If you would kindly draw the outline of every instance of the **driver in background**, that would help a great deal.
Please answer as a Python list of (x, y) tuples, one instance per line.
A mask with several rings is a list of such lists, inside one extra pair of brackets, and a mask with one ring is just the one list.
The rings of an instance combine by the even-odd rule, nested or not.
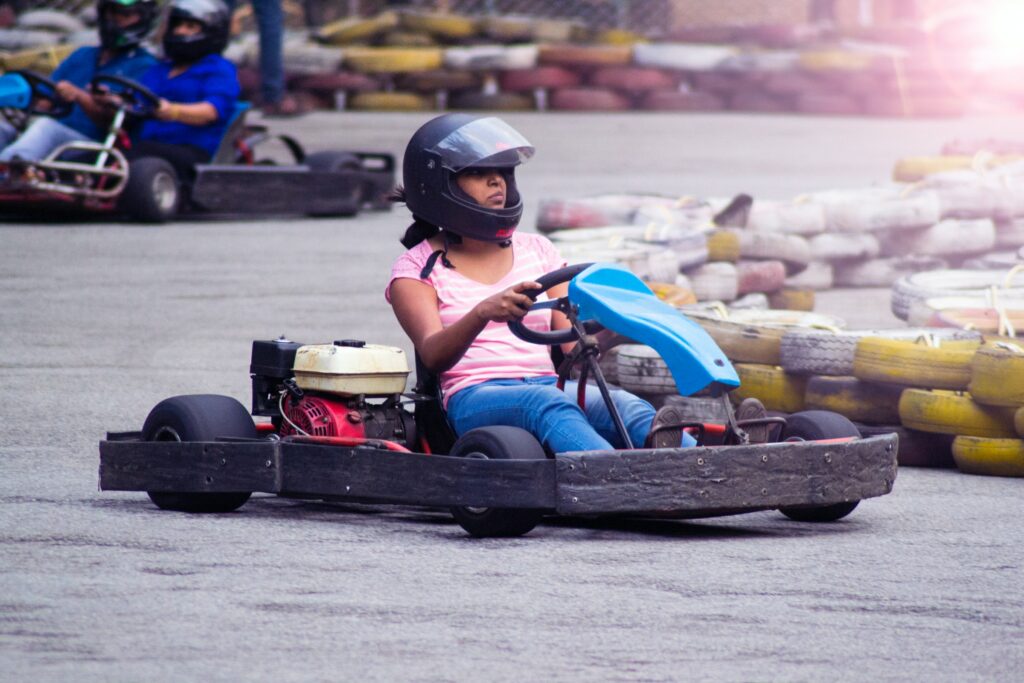
[(68, 56), (52, 74), (58, 98), (74, 104), (71, 113), (60, 119), (43, 116), (33, 121), (19, 137), (17, 128), (0, 119), (0, 162), (8, 162), (16, 158), (27, 161), (39, 161), (58, 147), (69, 142), (102, 139), (110, 119), (110, 112), (86, 88), (96, 75), (116, 75), (136, 80), (156, 64), (156, 60), (141, 44), (157, 22), (159, 13), (158, 0), (98, 0), (97, 5), (100, 45), (80, 47)]
[[(442, 115), (421, 126), (407, 145), (403, 165), (403, 185), (395, 195), (411, 209), (414, 221), (401, 241), (408, 250), (395, 261), (385, 295), (426, 368), (439, 376), (447, 417), (457, 435), (481, 426), (506, 425), (526, 429), (553, 452), (624, 448), (597, 386), (586, 386), (585, 412), (576, 402), (576, 382), (567, 382), (564, 392), (556, 387), (557, 374), (547, 347), (520, 340), (509, 330), (508, 321), (523, 320), (528, 327), (539, 331), (569, 327), (569, 321), (557, 310), (527, 311), (534, 302), (523, 292), (540, 288), (535, 279), (567, 264), (547, 238), (515, 230), (524, 210), (515, 179), (515, 168), (535, 153), (530, 143), (501, 119), (458, 113)], [(611, 389), (612, 398), (635, 446), (672, 447), (695, 445), (694, 438), (678, 429), (659, 430), (648, 440), (657, 413), (650, 403), (621, 389)], [(565, 282), (547, 291), (552, 298), (567, 295), (568, 286)]]
[(233, 116), (240, 89), (234, 65), (220, 55), (228, 43), (230, 32), (230, 16), (226, 5), (220, 0), (174, 0), (170, 3), (167, 24), (162, 41), (164, 58), (141, 78), (140, 83), (161, 99), (153, 117), (143, 122), (128, 157), (155, 156), (164, 158), (174, 166), (180, 179), (191, 179), (194, 174), (194, 165), (211, 161)]

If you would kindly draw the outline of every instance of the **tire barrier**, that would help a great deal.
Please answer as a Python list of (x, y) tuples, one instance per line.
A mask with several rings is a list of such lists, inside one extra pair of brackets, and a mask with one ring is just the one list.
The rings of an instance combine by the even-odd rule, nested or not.
[(984, 406), (972, 400), (970, 396), (959, 392), (937, 390), (905, 389), (900, 399), (899, 406), (900, 421), (903, 425), (916, 430), (962, 436), (973, 436), (1000, 439), (1017, 437), (1014, 425), (1014, 409)]
[(792, 233), (802, 235), (812, 235), (824, 232), (826, 228), (824, 207), (821, 203), (794, 201), (789, 202), (754, 199), (745, 227), (751, 230), (778, 233)]
[(935, 328), (903, 328), (890, 330), (863, 330), (793, 329), (786, 332), (780, 342), (780, 364), (788, 372), (807, 375), (842, 376), (851, 376), (855, 374), (854, 363), (859, 342), (866, 337), (895, 340), (914, 341), (923, 336), (929, 336), (942, 340), (971, 340), (981, 342), (981, 334), (975, 331)]
[(425, 96), (417, 93), (392, 91), (394, 92), (364, 92), (358, 93), (351, 97), (348, 104), (349, 108), (359, 111), (372, 110), (403, 111), (428, 111), (434, 108), (434, 102)]
[(907, 320), (912, 301), (932, 298), (968, 295), (974, 297), (983, 298), (992, 287), (1000, 288), (999, 298), (1004, 300), (1009, 299), (1024, 299), (1024, 287), (1012, 287), (1013, 279), (1016, 273), (996, 270), (958, 270), (954, 269), (915, 273), (901, 278), (893, 284), (891, 306), (893, 314), (900, 319)]
[(863, 261), (877, 257), (881, 251), (878, 237), (870, 233), (820, 233), (809, 238), (810, 253), (813, 260), (830, 262), (843, 261)]
[(952, 453), (953, 436), (909, 429), (901, 425), (874, 425), (856, 424), (863, 438), (884, 434), (896, 433), (898, 437), (898, 448), (897, 459), (899, 467), (916, 467), (950, 469), (956, 466)]
[(934, 257), (911, 256), (872, 259), (861, 262), (838, 262), (833, 265), (834, 285), (840, 287), (889, 287), (902, 278), (921, 272), (947, 268), (948, 264), (945, 260)]
[(784, 286), (792, 288), (804, 288), (814, 290), (824, 290), (831, 289), (834, 284), (834, 266), (829, 263), (817, 261), (811, 261), (803, 271), (795, 275), (789, 276), (785, 279)]
[(633, 47), (629, 45), (623, 46), (597, 45), (576, 45), (564, 44), (562, 45), (542, 45), (539, 50), (538, 63), (544, 65), (575, 66), (596, 66), (627, 65), (631, 63), (633, 56)]
[(529, 111), (535, 109), (533, 96), (515, 93), (458, 92), (449, 98), (449, 108), (457, 110), (492, 111)]
[(987, 438), (961, 435), (955, 438), (952, 445), (952, 454), (958, 468), (961, 472), (980, 475), (1010, 477), (1024, 477), (1024, 440), (1017, 438)]
[(800, 311), (813, 311), (815, 306), (815, 290), (808, 288), (794, 288), (784, 287), (783, 289), (773, 292), (768, 295), (769, 305), (771, 309), (778, 309)]
[(730, 397), (737, 403), (748, 397), (758, 398), (768, 410), (789, 413), (799, 412), (805, 408), (804, 400), (807, 378), (789, 374), (778, 366), (744, 363), (736, 363), (735, 367), (742, 385), (731, 392)]
[(577, 72), (558, 66), (538, 66), (540, 67), (504, 71), (499, 77), (499, 84), (502, 91), (520, 92), (533, 91), (539, 89), (571, 88), (580, 85), (581, 79)]
[(672, 75), (668, 72), (654, 68), (627, 66), (611, 66), (598, 68), (590, 75), (589, 82), (594, 87), (611, 89), (635, 95), (658, 90), (674, 89), (678, 83), (678, 77)]
[(678, 390), (666, 363), (654, 349), (645, 345), (625, 344), (617, 347), (616, 375), (620, 386), (624, 389), (641, 395), (662, 394), (679, 394)]
[(625, 111), (631, 109), (631, 103), (626, 97), (611, 89), (591, 87), (561, 88), (550, 95), (549, 105), (550, 109), (558, 111)]
[(966, 390), (971, 378), (971, 360), (982, 343), (978, 340), (913, 340), (872, 337), (862, 337), (857, 343), (853, 366), (853, 375), (862, 380), (912, 387), (936, 389)]
[(710, 233), (707, 238), (708, 260), (714, 262), (720, 261), (729, 262), (735, 262), (739, 260), (740, 256), (740, 240), (738, 231), (729, 229), (717, 230)]
[(752, 261), (742, 260), (737, 263), (737, 288), (738, 296), (754, 292), (768, 293), (778, 291), (783, 287), (786, 276), (786, 266), (780, 261), (771, 260), (761, 261)]
[(795, 328), (818, 326), (843, 327), (844, 322), (836, 317), (798, 311), (768, 310), (733, 310), (726, 320), (709, 311), (698, 311), (688, 312), (712, 337), (731, 361), (775, 366), (780, 363), (781, 338), (789, 331)]
[(344, 64), (352, 70), (363, 73), (400, 73), (441, 69), (443, 62), (443, 51), (438, 48), (396, 48), (352, 47), (344, 51)]
[(794, 275), (806, 269), (811, 261), (811, 252), (809, 244), (806, 239), (799, 235), (793, 234), (762, 232), (742, 230), (738, 231), (741, 257), (747, 259), (781, 261), (785, 264), (787, 275)]
[(973, 357), (970, 368), (970, 381), (968, 389), (974, 400), (983, 405), (1010, 407), (1024, 406), (1024, 346), (1007, 342), (994, 342), (980, 347)]
[(996, 247), (996, 230), (994, 222), (989, 218), (971, 220), (961, 219), (945, 219), (927, 228), (895, 232), (888, 236), (883, 248), (883, 254), (887, 256), (895, 256), (909, 253), (926, 256), (956, 256), (988, 252)]
[(865, 382), (852, 377), (838, 377), (814, 376), (807, 379), (804, 402), (805, 409), (819, 409), (832, 411), (843, 415), (852, 421), (870, 424), (891, 424), (899, 421), (899, 402), (902, 391), (899, 387)]

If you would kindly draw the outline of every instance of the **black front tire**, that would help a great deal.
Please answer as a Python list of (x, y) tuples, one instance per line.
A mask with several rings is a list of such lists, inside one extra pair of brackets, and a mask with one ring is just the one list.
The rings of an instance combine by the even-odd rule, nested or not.
[[(211, 441), (221, 437), (256, 438), (258, 435), (252, 418), (243, 405), (233, 398), (219, 395), (185, 395), (166, 399), (155, 406), (146, 418), (142, 432), (143, 439), (147, 441)], [(251, 497), (251, 492), (232, 492), (198, 493), (148, 491), (149, 497), (160, 509), (200, 513), (230, 512), (242, 506)]]
[[(471, 430), (458, 439), (450, 452), (450, 456), (510, 460), (515, 459), (530, 460), (547, 458), (544, 449), (534, 436), (523, 429), (507, 426), (491, 426)], [(535, 509), (496, 508), (452, 507), (451, 512), (454, 518), (465, 531), (476, 538), (493, 537), (512, 537), (521, 536), (532, 530), (542, 519), (544, 511)]]
[[(844, 416), (828, 411), (815, 410), (796, 413), (787, 418), (786, 426), (781, 435), (781, 441), (798, 440), (809, 441), (838, 438), (853, 437), (860, 438), (861, 434), (855, 425)], [(792, 520), (804, 522), (832, 522), (847, 516), (858, 506), (859, 500), (823, 506), (780, 507), (780, 512)]]
[(156, 157), (142, 157), (130, 162), (128, 180), (120, 196), (119, 209), (130, 218), (141, 222), (152, 223), (163, 223), (175, 217), (181, 204), (182, 188), (180, 180), (173, 166), (166, 160)]

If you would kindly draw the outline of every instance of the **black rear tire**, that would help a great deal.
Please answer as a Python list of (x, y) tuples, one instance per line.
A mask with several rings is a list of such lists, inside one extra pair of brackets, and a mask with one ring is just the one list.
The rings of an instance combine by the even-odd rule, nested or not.
[[(356, 155), (348, 152), (328, 150), (312, 153), (306, 156), (303, 163), (314, 172), (329, 173), (362, 172), (363, 168), (362, 160)], [(327, 216), (334, 215), (347, 216), (356, 215), (358, 211), (367, 200), (363, 184), (353, 178), (349, 190), (352, 210), (330, 211), (331, 212), (315, 211), (308, 212), (310, 216)]]
[(140, 222), (153, 223), (164, 223), (175, 216), (181, 203), (182, 188), (177, 173), (172, 165), (164, 159), (156, 157), (141, 157), (130, 162), (128, 180), (119, 199), (119, 209), (129, 217)]
[[(450, 452), (450, 456), (510, 460), (516, 459), (529, 460), (548, 458), (544, 449), (533, 435), (520, 428), (508, 426), (491, 426), (471, 430), (458, 439)], [(540, 509), (451, 507), (451, 513), (461, 527), (473, 537), (514, 537), (526, 534), (540, 522), (544, 513)]]
[[(212, 441), (220, 437), (233, 437), (256, 438), (257, 432), (252, 418), (243, 405), (233, 398), (219, 395), (185, 395), (166, 399), (157, 404), (148, 415), (143, 426), (142, 436), (145, 441)], [(148, 491), (149, 497), (159, 508), (169, 510), (202, 513), (230, 512), (242, 506), (251, 497), (251, 492), (232, 492), (198, 493)]]
[[(796, 413), (787, 418), (787, 424), (781, 435), (781, 440), (800, 440), (809, 441), (838, 438), (853, 437), (860, 438), (861, 434), (855, 425), (844, 416), (828, 411), (815, 410)], [(782, 507), (779, 511), (790, 519), (803, 522), (830, 522), (838, 520), (850, 514), (858, 506), (859, 500), (823, 506)]]

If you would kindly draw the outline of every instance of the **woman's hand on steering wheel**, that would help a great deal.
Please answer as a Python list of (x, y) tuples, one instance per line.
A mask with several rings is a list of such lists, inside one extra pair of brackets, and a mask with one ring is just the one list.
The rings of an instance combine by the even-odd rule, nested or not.
[[(579, 339), (579, 334), (575, 328), (546, 331), (536, 331), (525, 326), (520, 318), (507, 321), (511, 331), (519, 338), (529, 342), (544, 345), (557, 345), (570, 343)], [(569, 281), (592, 265), (592, 263), (583, 263), (569, 266), (553, 271), (543, 276), (533, 283), (537, 288), (523, 292), (534, 303), (541, 293), (555, 286)], [(567, 297), (561, 297), (557, 299), (533, 304), (528, 310), (563, 308), (567, 303)], [(583, 323), (584, 330), (591, 335), (603, 328), (595, 320)]]
[(498, 322), (512, 322), (521, 320), (527, 313), (534, 303), (536, 297), (543, 289), (539, 283), (532, 281), (523, 281), (480, 302), (475, 308), (475, 313), (484, 320)]

